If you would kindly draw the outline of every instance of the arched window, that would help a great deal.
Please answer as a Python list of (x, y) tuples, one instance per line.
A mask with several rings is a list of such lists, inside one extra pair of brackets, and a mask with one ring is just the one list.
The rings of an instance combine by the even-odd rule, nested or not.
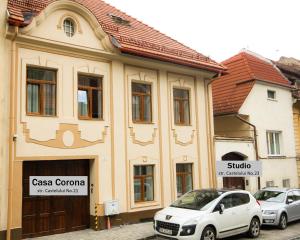
[(73, 37), (75, 33), (75, 23), (72, 19), (68, 18), (66, 18), (63, 23), (64, 30), (65, 34), (69, 37)]

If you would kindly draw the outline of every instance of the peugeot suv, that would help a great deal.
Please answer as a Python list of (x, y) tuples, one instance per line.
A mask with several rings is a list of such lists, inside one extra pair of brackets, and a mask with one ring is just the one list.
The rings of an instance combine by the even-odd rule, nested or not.
[(282, 189), (273, 187), (271, 188), (265, 188), (255, 193), (254, 197), (260, 202), (263, 213), (263, 220), (262, 225), (272, 225), (277, 226), (281, 229), (285, 229), (287, 227), (287, 223), (293, 221), (300, 219), (300, 189)]
[(249, 192), (240, 190), (231, 191), (211, 189), (189, 191), (168, 207), (156, 213), (154, 220), (154, 227), (156, 235), (161, 236), (164, 238), (183, 240), (183, 239), (194, 240), (214, 240), (218, 238), (228, 237), (234, 235), (247, 232), (250, 237), (254, 238), (259, 236), (262, 219), (262, 212), (259, 204), (253, 196)]

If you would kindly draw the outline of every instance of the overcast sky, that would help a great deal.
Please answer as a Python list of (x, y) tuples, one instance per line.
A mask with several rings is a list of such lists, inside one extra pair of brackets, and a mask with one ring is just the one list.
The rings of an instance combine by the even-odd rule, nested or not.
[(177, 40), (219, 62), (232, 56), (244, 48), (255, 52), (273, 60), (278, 60), (280, 56), (294, 57), (300, 59), (300, 0), (104, 0), (108, 3)]

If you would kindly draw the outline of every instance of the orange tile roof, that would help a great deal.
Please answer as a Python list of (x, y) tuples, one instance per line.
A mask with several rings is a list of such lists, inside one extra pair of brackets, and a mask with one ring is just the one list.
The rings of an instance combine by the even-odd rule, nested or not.
[(222, 62), (227, 68), (227, 74), (216, 79), (212, 84), (214, 115), (233, 114), (237, 113), (257, 80), (283, 86), (290, 87), (289, 82), (271, 61), (247, 52), (242, 52)]
[[(110, 5), (101, 0), (72, 0), (87, 8), (96, 18), (104, 31), (111, 36), (111, 41), (119, 48), (121, 52), (160, 60), (207, 70), (215, 72), (225, 71), (225, 69), (222, 65), (201, 54), (154, 29), (132, 17)], [(24, 13), (30, 11), (33, 15), (37, 15), (51, 3), (58, 0), (8, 0), (8, 10), (10, 14), (9, 20), (8, 20), (11, 25), (25, 26), (29, 24), (32, 19), (24, 18)], [(129, 21), (130, 22), (130, 26), (123, 25), (115, 22), (109, 14), (111, 14)]]

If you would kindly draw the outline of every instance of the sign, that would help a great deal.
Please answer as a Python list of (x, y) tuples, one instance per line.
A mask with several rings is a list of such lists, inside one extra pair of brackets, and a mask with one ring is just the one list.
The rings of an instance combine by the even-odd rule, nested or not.
[(30, 176), (29, 181), (29, 195), (32, 196), (88, 196), (88, 176)]
[(216, 172), (218, 177), (248, 177), (250, 176), (257, 177), (261, 176), (262, 172), (262, 165), (261, 161), (217, 161), (216, 164)]

